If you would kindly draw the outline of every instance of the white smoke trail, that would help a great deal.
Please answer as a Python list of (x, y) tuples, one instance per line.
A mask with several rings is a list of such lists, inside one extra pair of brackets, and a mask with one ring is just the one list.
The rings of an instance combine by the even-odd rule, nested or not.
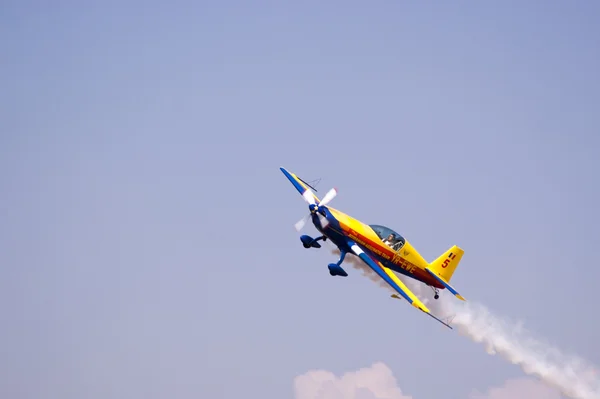
[[(562, 395), (572, 399), (600, 399), (600, 376), (596, 367), (577, 356), (564, 354), (557, 348), (535, 338), (518, 323), (511, 322), (493, 314), (484, 306), (476, 303), (466, 302), (458, 303), (451, 298), (445, 298), (441, 295), (439, 300), (430, 300), (430, 288), (410, 278), (397, 274), (400, 279), (438, 316), (455, 315), (452, 324), (460, 333), (475, 342), (483, 344), (490, 355), (498, 354), (512, 363), (518, 365), (526, 374), (536, 376), (544, 382), (560, 391)], [(373, 281), (395, 293), (374, 271), (357, 257), (349, 254), (345, 261)], [(333, 254), (340, 255), (338, 248), (332, 250)]]

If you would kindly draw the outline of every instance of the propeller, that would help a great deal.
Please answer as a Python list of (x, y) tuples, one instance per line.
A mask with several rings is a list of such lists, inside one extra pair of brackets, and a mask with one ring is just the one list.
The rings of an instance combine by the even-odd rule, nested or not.
[(331, 188), (326, 194), (321, 201), (317, 204), (312, 192), (309, 188), (302, 195), (305, 200), (309, 205), (310, 213), (303, 218), (295, 224), (295, 228), (298, 232), (303, 228), (306, 223), (313, 214), (317, 213), (321, 224), (322, 228), (325, 228), (329, 223), (325, 217), (318, 213), (322, 207), (329, 203), (337, 195), (337, 191), (335, 188)]

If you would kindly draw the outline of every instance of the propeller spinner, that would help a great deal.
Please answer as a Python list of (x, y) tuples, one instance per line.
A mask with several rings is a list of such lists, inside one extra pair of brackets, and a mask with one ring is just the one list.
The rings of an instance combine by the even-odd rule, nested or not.
[(302, 195), (305, 200), (309, 205), (310, 213), (303, 218), (295, 224), (295, 228), (298, 232), (303, 228), (306, 222), (312, 215), (316, 213), (318, 215), (322, 228), (325, 228), (329, 223), (323, 215), (319, 213), (322, 207), (329, 203), (337, 194), (337, 190), (334, 188), (328, 191), (321, 201), (317, 204), (312, 192), (309, 188)]

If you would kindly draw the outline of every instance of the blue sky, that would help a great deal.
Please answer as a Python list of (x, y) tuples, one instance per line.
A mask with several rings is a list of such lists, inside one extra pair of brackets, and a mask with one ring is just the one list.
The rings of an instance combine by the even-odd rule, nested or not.
[(351, 270), (348, 278), (330, 278), (326, 265), (335, 259), (329, 249), (306, 251), (292, 225), (307, 212), (306, 204), (278, 169), (283, 165), (306, 180), (321, 178), (319, 193), (335, 186), (340, 191), (331, 205), (367, 223), (384, 224), (400, 232), (430, 261), (455, 243), (466, 251), (452, 282), (467, 299), (483, 303), (495, 312), (518, 320), (565, 351), (581, 354), (600, 365), (596, 298), (599, 203), (600, 49), (597, 45), (599, 4), (594, 2), (437, 2), (329, 3), (221, 2), (172, 5), (147, 2), (48, 5), (42, 2), (4, 2), (0, 19), (0, 43), (3, 56), (0, 98), (0, 205), (0, 309), (5, 325), (0, 331), (0, 394), (14, 398), (176, 398), (293, 397), (293, 378), (315, 368), (339, 374), (383, 361), (394, 373), (403, 391), (421, 399), (445, 394), (459, 398), (524, 375), (520, 369), (486, 353), (482, 347), (442, 327)]

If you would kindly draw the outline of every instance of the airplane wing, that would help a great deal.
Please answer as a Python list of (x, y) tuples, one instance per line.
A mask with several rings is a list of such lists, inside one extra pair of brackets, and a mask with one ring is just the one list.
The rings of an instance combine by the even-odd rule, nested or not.
[(353, 253), (356, 255), (370, 267), (385, 281), (413, 306), (422, 311), (449, 328), (452, 329), (452, 327), (432, 314), (431, 312), (397, 276), (393, 272), (386, 268), (378, 261), (366, 253), (364, 251), (359, 245), (353, 242), (348, 242), (349, 245)]
[[(308, 188), (306, 184), (294, 174), (289, 172), (284, 168), (280, 166), (280, 169), (283, 173), (295, 187), (300, 194), (303, 195), (304, 193)], [(312, 195), (317, 203), (321, 202), (320, 201), (319, 198), (311, 191)]]

